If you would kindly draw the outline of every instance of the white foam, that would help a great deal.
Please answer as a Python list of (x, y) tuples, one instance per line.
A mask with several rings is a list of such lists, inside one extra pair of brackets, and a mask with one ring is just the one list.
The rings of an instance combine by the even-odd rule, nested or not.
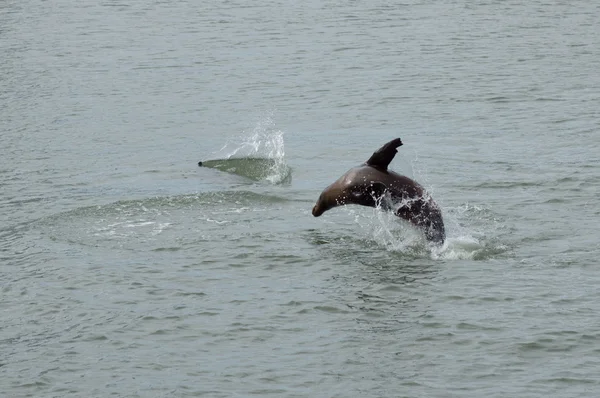
[(431, 252), (431, 258), (436, 259), (450, 260), (473, 259), (474, 257), (486, 248), (475, 238), (471, 236), (460, 236), (456, 237), (448, 237), (441, 248), (433, 248)]

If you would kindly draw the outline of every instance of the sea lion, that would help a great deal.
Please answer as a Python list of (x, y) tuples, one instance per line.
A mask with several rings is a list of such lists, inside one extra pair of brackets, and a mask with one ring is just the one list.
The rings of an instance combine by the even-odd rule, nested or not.
[(388, 166), (397, 152), (397, 147), (404, 145), (399, 137), (382, 146), (363, 164), (351, 169), (323, 191), (312, 210), (313, 216), (319, 217), (326, 211), (338, 206), (348, 204), (355, 204), (372, 207), (380, 207), (386, 210), (393, 210), (396, 215), (410, 222), (424, 231), (427, 240), (442, 245), (445, 239), (445, 230), (440, 208), (420, 184), (409, 178), (388, 170)]

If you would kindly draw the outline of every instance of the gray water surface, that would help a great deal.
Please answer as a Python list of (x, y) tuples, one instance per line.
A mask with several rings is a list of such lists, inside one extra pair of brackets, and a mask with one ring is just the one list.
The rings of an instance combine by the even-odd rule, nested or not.
[[(0, 3), (0, 390), (7, 397), (119, 396), (130, 397), (594, 397), (600, 393), (600, 244), (598, 195), (600, 184), (600, 6), (594, 1), (559, 2), (453, 1), (425, 2), (305, 2), (67, 1), (37, 2), (26, 0)], [(321, 190), (395, 136), (405, 141), (390, 168), (422, 183), (442, 207), (449, 239), (441, 250), (431, 249), (410, 225), (376, 209), (346, 206), (314, 219), (310, 211)]]

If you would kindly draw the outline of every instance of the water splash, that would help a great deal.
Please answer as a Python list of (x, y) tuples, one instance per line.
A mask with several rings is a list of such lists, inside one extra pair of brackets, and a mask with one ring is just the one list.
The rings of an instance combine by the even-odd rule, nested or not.
[(370, 211), (373, 217), (364, 218), (355, 213), (355, 220), (375, 243), (389, 251), (420, 256), (425, 255), (428, 251), (429, 244), (420, 230), (413, 226), (408, 222), (398, 217), (391, 211), (384, 211), (380, 206)]
[(241, 136), (229, 141), (218, 151), (212, 156), (216, 160), (201, 161), (199, 165), (237, 174), (256, 180), (263, 180), (273, 184), (291, 183), (291, 168), (285, 163), (284, 132), (276, 128), (275, 123), (270, 115), (258, 120), (255, 127), (249, 132), (244, 132)]
[(345, 207), (347, 211), (353, 215), (355, 221), (364, 232), (365, 238), (388, 251), (416, 257), (428, 257), (434, 260), (482, 260), (501, 255), (509, 250), (508, 246), (500, 241), (494, 234), (497, 229), (496, 220), (490, 212), (475, 206), (467, 205), (444, 210), (444, 218), (447, 236), (445, 242), (440, 246), (427, 241), (422, 231), (406, 221), (398, 217), (391, 211), (385, 211), (381, 209), (394, 209), (397, 204), (381, 204), (378, 207), (367, 212), (358, 208), (350, 206)]
[[(405, 206), (411, 204), (406, 202), (395, 203), (388, 197), (384, 197), (378, 204), (377, 208), (371, 211), (375, 214), (366, 221), (356, 219), (375, 243), (389, 251), (421, 257), (429, 257), (435, 260), (482, 260), (503, 254), (510, 250), (510, 246), (502, 242), (500, 235), (505, 226), (497, 215), (491, 209), (466, 203), (457, 207), (443, 206), (443, 198), (438, 198), (437, 204), (442, 206), (442, 210), (446, 233), (446, 238), (442, 246), (428, 242), (422, 232), (407, 221), (401, 219), (393, 214), (401, 206)], [(435, 186), (431, 185), (428, 171), (419, 160), (419, 153), (415, 152), (412, 160), (408, 161), (410, 167), (409, 174), (426, 186), (427, 198), (435, 196)]]

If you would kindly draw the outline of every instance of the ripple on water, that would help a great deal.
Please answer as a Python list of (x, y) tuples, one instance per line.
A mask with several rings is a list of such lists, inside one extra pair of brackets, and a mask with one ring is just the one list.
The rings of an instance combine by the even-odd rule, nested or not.
[[(203, 241), (211, 240), (225, 233), (222, 227), (230, 223), (251, 222), (276, 206), (285, 204), (289, 201), (280, 197), (260, 194), (247, 191), (229, 191), (167, 197), (158, 197), (136, 200), (121, 201), (104, 205), (83, 207), (44, 218), (31, 223), (27, 228), (34, 228), (40, 232), (46, 231), (51, 239), (70, 243), (96, 247), (108, 247), (133, 250), (150, 250), (158, 252), (176, 252)], [(197, 230), (193, 234), (185, 233), (181, 228), (189, 228), (189, 219), (193, 219)], [(229, 236), (228, 240), (235, 240), (236, 236)]]

